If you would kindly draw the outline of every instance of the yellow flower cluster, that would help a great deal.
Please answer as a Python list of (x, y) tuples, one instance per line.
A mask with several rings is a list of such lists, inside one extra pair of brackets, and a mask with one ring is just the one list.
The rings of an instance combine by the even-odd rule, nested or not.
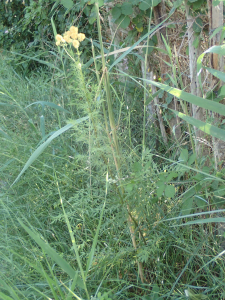
[(57, 34), (55, 38), (56, 38), (56, 45), (58, 46), (62, 45), (66, 43), (70, 44), (72, 43), (77, 50), (81, 42), (85, 39), (85, 34), (81, 33), (78, 33), (78, 28), (74, 26), (71, 26), (69, 30), (64, 33), (63, 36)]

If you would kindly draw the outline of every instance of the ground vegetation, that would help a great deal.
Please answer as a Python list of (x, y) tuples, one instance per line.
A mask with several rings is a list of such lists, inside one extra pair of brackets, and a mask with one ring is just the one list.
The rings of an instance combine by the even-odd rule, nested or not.
[(0, 69), (0, 237), (0, 299), (56, 299), (97, 299), (225, 299), (224, 269), (224, 212), (225, 176), (223, 148), (225, 140), (224, 119), (225, 114), (223, 81), (225, 81), (223, 64), (224, 46), (223, 1), (180, 1), (149, 0), (115, 1), (94, 0), (86, 1), (20, 1), (14, 0), (0, 3), (1, 32), (0, 37), (1, 52)]

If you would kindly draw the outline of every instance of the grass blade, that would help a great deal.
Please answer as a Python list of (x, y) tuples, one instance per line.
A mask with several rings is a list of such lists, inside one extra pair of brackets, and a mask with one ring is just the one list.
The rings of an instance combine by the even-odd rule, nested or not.
[[(41, 268), (38, 267), (38, 266), (31, 262), (25, 257), (21, 255), (16, 252), (15, 252), (11, 249), (10, 248), (10, 252), (21, 259), (29, 265), (35, 270), (44, 278), (45, 278), (48, 283), (49, 286), (52, 290), (51, 286), (52, 287), (55, 285), (57, 288), (58, 293), (60, 294), (63, 299), (63, 295), (64, 296), (58, 283), (56, 278), (53, 275), (53, 279), (46, 273), (41, 263), (40, 262)], [(53, 294), (55, 298), (56, 300), (57, 298), (58, 297)], [(52, 272), (52, 271), (49, 267), (51, 274)], [(76, 276), (78, 276), (78, 274), (76, 271)]]
[[(62, 258), (55, 250), (41, 239), (37, 233), (35, 233), (28, 228), (19, 218), (18, 220), (19, 222), (26, 232), (30, 235), (32, 239), (34, 239), (37, 244), (41, 247), (43, 251), (51, 257), (64, 271), (68, 274), (71, 279), (74, 279), (76, 272), (67, 262), (67, 261)], [(80, 288), (84, 288), (84, 286), (82, 281), (79, 277), (77, 280), (77, 284)]]
[[(202, 131), (212, 136), (220, 139), (224, 141), (225, 141), (225, 130), (219, 128), (215, 126), (196, 119), (192, 117), (186, 115), (180, 112), (179, 112), (172, 110), (176, 115), (190, 124), (198, 128)], [(214, 101), (213, 103), (215, 103)]]
[(182, 226), (191, 225), (198, 224), (213, 223), (225, 223), (225, 218), (223, 217), (218, 217), (216, 218), (201, 219), (185, 222), (187, 223), (183, 223), (178, 225), (174, 225), (171, 227)]
[(26, 108), (27, 108), (35, 104), (39, 104), (43, 107), (41, 108), (44, 108), (44, 106), (48, 106), (61, 111), (68, 113), (70, 113), (69, 111), (58, 105), (54, 103), (45, 101), (36, 101), (38, 102), (34, 102), (27, 106)]
[(0, 295), (1, 299), (6, 300), (12, 300), (14, 299), (10, 297), (1, 292), (0, 291)]
[(225, 82), (225, 73), (218, 70), (217, 70), (207, 67), (204, 68), (207, 70), (214, 76)]
[[(4, 280), (0, 278), (0, 288), (1, 286), (10, 293), (14, 300), (15, 299), (20, 300), (20, 298), (16, 293), (12, 287), (7, 284)], [(3, 295), (7, 297), (4, 293)], [(9, 299), (13, 299), (11, 298), (9, 297)], [(6, 297), (5, 299), (7, 299)]]
[(225, 105), (209, 100), (193, 95), (190, 94), (181, 90), (164, 84), (149, 80), (145, 80), (149, 83), (156, 86), (161, 89), (178, 98), (179, 99), (181, 99), (198, 106), (218, 113), (221, 115), (225, 116)]
[(15, 180), (12, 185), (13, 185), (18, 181), (21, 176), (29, 167), (39, 156), (51, 142), (53, 140), (61, 134), (65, 132), (71, 128), (76, 124), (80, 123), (88, 119), (88, 116), (75, 120), (73, 124), (68, 124), (52, 134), (50, 138), (49, 138), (41, 145), (37, 148), (28, 160), (27, 162), (20, 173)]
[(90, 267), (92, 263), (95, 251), (96, 245), (97, 245), (98, 237), (100, 229), (103, 216), (104, 209), (105, 207), (105, 203), (104, 203), (101, 213), (99, 222), (96, 232), (92, 246), (91, 250), (89, 254), (86, 268), (85, 278), (87, 278), (87, 275), (90, 269)]

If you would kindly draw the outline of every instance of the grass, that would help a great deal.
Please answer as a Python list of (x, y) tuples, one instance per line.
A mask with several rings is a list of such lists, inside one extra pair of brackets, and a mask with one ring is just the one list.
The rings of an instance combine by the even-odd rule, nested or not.
[[(153, 148), (146, 146), (144, 152), (142, 142), (143, 138), (141, 134), (143, 127), (137, 120), (137, 114), (143, 115), (143, 108), (134, 100), (129, 109), (122, 99), (121, 89), (111, 89), (109, 81), (115, 79), (110, 73), (103, 86), (94, 74), (88, 78), (80, 67), (78, 56), (74, 55), (74, 60), (67, 62), (62, 58), (62, 73), (52, 72), (41, 69), (31, 74), (29, 78), (23, 78), (8, 65), (6, 60), (1, 59), (0, 68), (0, 88), (1, 92), (0, 115), (0, 251), (1, 263), (0, 286), (0, 298), (7, 299), (186, 299), (188, 294), (190, 299), (224, 299), (224, 261), (215, 232), (215, 226), (209, 223), (207, 214), (202, 222), (184, 226), (188, 221), (198, 219), (200, 211), (216, 208), (215, 203), (210, 207), (203, 201), (191, 203), (191, 197), (199, 196), (203, 199), (212, 199), (214, 191), (223, 189), (224, 180), (212, 176), (214, 171), (209, 169), (197, 172), (194, 165), (195, 161), (187, 151), (182, 152), (183, 162), (179, 162), (180, 158), (174, 154), (165, 158)], [(54, 138), (53, 132), (59, 133), (67, 124), (71, 124), (71, 128)], [(197, 213), (195, 218), (183, 217), (193, 212)], [(154, 136), (154, 128), (148, 128), (150, 136)], [(33, 156), (32, 164), (26, 165)]]

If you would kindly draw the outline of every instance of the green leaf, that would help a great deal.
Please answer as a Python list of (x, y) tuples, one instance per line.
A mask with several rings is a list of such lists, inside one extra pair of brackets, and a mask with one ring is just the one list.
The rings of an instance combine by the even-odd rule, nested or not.
[(193, 197), (186, 199), (183, 204), (181, 210), (182, 215), (189, 214), (190, 214), (190, 213), (192, 209), (193, 203)]
[(151, 7), (151, 6), (154, 7), (158, 5), (161, 1), (162, 0), (143, 0), (139, 5), (139, 9), (145, 11)]
[(142, 166), (139, 162), (135, 162), (132, 166), (132, 169), (134, 173), (138, 173), (141, 172), (142, 168)]
[(198, 48), (200, 40), (200, 38), (198, 35), (193, 42), (193, 46), (195, 47), (196, 50)]
[(45, 118), (42, 114), (40, 117), (40, 128), (42, 136), (43, 139), (45, 136)]
[[(42, 240), (37, 233), (32, 231), (19, 219), (18, 220), (19, 222), (24, 229), (31, 237), (42, 249), (45, 253), (49, 255), (62, 269), (63, 270), (68, 274), (71, 279), (74, 279), (76, 275), (76, 271), (68, 264), (66, 260), (65, 260), (49, 245)], [(77, 280), (78, 287), (84, 288), (84, 286), (83, 282), (79, 277)]]
[(184, 223), (178, 226), (190, 225), (195, 224), (215, 223), (225, 223), (225, 218), (223, 217), (219, 217), (215, 218), (201, 219), (190, 221), (189, 221), (186, 223)]
[(88, 119), (90, 117), (86, 116), (88, 117), (84, 117), (77, 120), (72, 124), (68, 124), (52, 134), (50, 138), (37, 148), (28, 160), (27, 162), (20, 173), (15, 180), (12, 185), (13, 185), (18, 181), (21, 176), (29, 167), (39, 156), (46, 148), (51, 142), (53, 140), (61, 134), (65, 132), (74, 126), (74, 125), (84, 121)]
[(54, 36), (58, 35), (57, 34), (57, 33), (54, 21), (53, 17), (51, 17), (51, 22), (53, 30)]
[(169, 174), (166, 179), (166, 182), (169, 182), (174, 178), (178, 177), (178, 173), (177, 173), (173, 171), (170, 173)]
[[(152, 5), (154, 7), (158, 5), (160, 2), (161, 4), (161, 0), (152, 0)], [(151, 0), (150, 0), (150, 1), (151, 1)]]
[(71, 9), (73, 6), (74, 5), (72, 0), (61, 0), (61, 4), (67, 9)]
[(225, 82), (225, 73), (221, 72), (222, 71), (217, 70), (207, 67), (203, 68), (207, 70), (211, 73), (211, 74), (223, 81)]
[(192, 5), (192, 9), (194, 10), (197, 10), (201, 8), (204, 4), (204, 1), (206, 0), (197, 0), (199, 1), (195, 1)]
[(129, 17), (122, 14), (117, 20), (116, 23), (121, 25), (119, 26), (124, 29), (125, 29), (129, 26), (130, 22), (130, 18)]
[(183, 200), (184, 201), (194, 196), (195, 195), (199, 185), (199, 183), (196, 184), (192, 187), (191, 187), (182, 194)]
[(144, 11), (150, 8), (150, 4), (149, 1), (145, 0), (147, 1), (142, 1), (139, 5), (139, 9)]
[(122, 12), (121, 9), (121, 7), (117, 6), (115, 6), (111, 11), (113, 19), (117, 20), (120, 16)]
[(104, 5), (104, 0), (92, 0), (88, 3), (93, 4), (98, 3), (99, 8), (100, 7)]
[[(222, 55), (225, 55), (225, 44), (218, 46), (212, 46), (212, 47), (208, 49), (199, 56), (197, 60), (197, 69), (198, 75), (200, 75), (202, 67), (202, 63), (204, 55), (207, 53), (214, 53)], [(198, 76), (200, 84), (201, 87), (202, 85), (201, 80), (201, 76)]]
[(193, 25), (193, 29), (195, 31), (193, 32), (200, 33), (203, 27), (203, 22), (201, 18), (199, 16), (195, 21)]
[[(219, 128), (215, 126), (193, 118), (185, 115), (185, 114), (172, 110), (176, 115), (186, 121), (190, 124), (198, 128), (204, 132), (210, 135), (225, 141), (225, 130)], [(215, 102), (212, 103), (216, 104)]]
[(145, 79), (141, 79), (148, 83), (152, 84), (165, 91), (171, 94), (180, 99), (184, 100), (188, 102), (204, 108), (207, 109), (212, 110), (210, 111), (216, 112), (224, 116), (225, 116), (225, 105), (208, 100), (191, 94), (169, 86), (161, 83)]
[(122, 14), (127, 15), (132, 15), (133, 11), (132, 5), (130, 3), (126, 2), (124, 2), (121, 7)]
[(157, 96), (158, 96), (161, 91), (160, 88), (157, 92), (152, 95), (150, 95), (148, 99), (146, 101), (146, 106)]
[[(225, 96), (225, 85), (220, 88), (218, 96)], [(224, 73), (223, 72), (223, 74), (224, 74)]]
[(213, 3), (212, 3), (214, 7), (220, 4), (221, 1), (225, 1), (223, 0), (213, 0)]
[(90, 25), (94, 24), (94, 23), (96, 20), (96, 16), (90, 16), (88, 19), (88, 21)]
[(133, 190), (134, 186), (134, 184), (132, 183), (128, 183), (128, 184), (124, 186), (125, 191), (129, 193)]
[(48, 106), (61, 111), (68, 113), (70, 113), (69, 111), (60, 106), (55, 104), (55, 103), (44, 101), (36, 101), (38, 102), (34, 102), (27, 106), (25, 107), (27, 108), (35, 104), (40, 104), (42, 107), (43, 108), (46, 106)]
[(165, 196), (169, 198), (173, 198), (174, 197), (176, 192), (175, 191), (175, 187), (172, 185), (167, 185), (165, 189)]
[(188, 165), (191, 166), (194, 162), (196, 159), (196, 153), (195, 153), (191, 155), (188, 161)]
[(88, 274), (89, 271), (92, 264), (95, 251), (97, 244), (99, 233), (102, 221), (104, 209), (105, 209), (105, 203), (104, 203), (101, 213), (98, 225), (93, 242), (91, 250), (88, 256), (88, 259), (86, 267), (86, 271), (85, 278), (87, 278)]
[(8, 292), (13, 298), (10, 297), (5, 295), (6, 294), (1, 293), (3, 294), (0, 294), (0, 295), (4, 295), (4, 298), (2, 299), (10, 300), (8, 299), (12, 300), (10, 299), (17, 300), (15, 299), (20, 300), (20, 298), (15, 291), (16, 290), (16, 286), (15, 288), (13, 288), (9, 285), (2, 279), (0, 277), (0, 281), (1, 291), (2, 289), (3, 288), (8, 291)]
[(223, 30), (224, 26), (223, 25), (221, 26), (216, 28), (210, 36), (209, 39), (211, 39), (218, 33), (222, 30)]
[(14, 300), (14, 299), (8, 296), (1, 292), (0, 293), (0, 297), (4, 300)]
[(184, 161), (185, 162), (189, 161), (188, 160), (188, 150), (186, 149), (182, 149), (179, 159), (180, 160)]
[(195, 197), (195, 202), (197, 206), (197, 207), (202, 209), (207, 205), (208, 205), (207, 201), (201, 197), (197, 195)]
[(175, 9), (179, 7), (183, 2), (183, 0), (177, 0), (175, 1), (174, 1), (173, 5)]
[(151, 40), (149, 40), (148, 47), (146, 47), (143, 49), (143, 53), (147, 54), (146, 53), (146, 51), (149, 55), (154, 49), (154, 45), (155, 46), (154, 42)]
[(165, 189), (165, 184), (163, 184), (159, 186), (157, 190), (157, 196), (160, 197), (162, 196)]

